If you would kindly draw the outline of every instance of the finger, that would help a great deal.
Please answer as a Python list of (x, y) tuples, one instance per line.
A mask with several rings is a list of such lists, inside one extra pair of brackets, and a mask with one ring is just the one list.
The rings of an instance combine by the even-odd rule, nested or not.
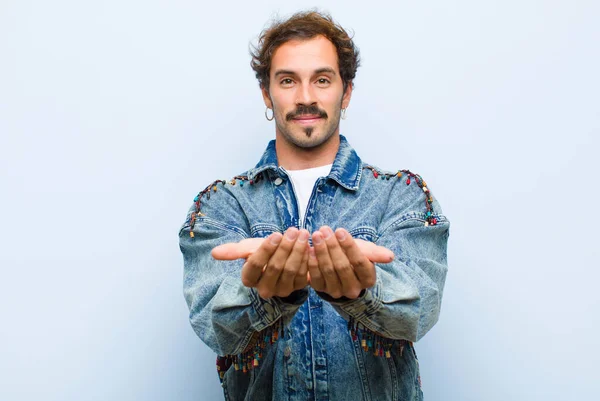
[(356, 242), (345, 229), (339, 228), (335, 233), (339, 244), (344, 251), (350, 263), (354, 268), (354, 272), (360, 282), (361, 288), (369, 288), (375, 285), (376, 274), (374, 264), (366, 257), (358, 246)]
[(337, 238), (330, 227), (324, 226), (319, 230), (324, 234), (330, 257), (333, 263), (334, 269), (340, 281), (342, 291), (342, 295), (352, 299), (357, 298), (361, 290), (362, 290), (361, 285), (354, 271), (353, 267), (345, 253), (344, 249), (340, 245)]
[(280, 276), (283, 271), (286, 261), (295, 243), (298, 236), (298, 229), (294, 227), (290, 227), (285, 233), (278, 247), (266, 263), (266, 268), (260, 278), (256, 286), (260, 296), (263, 298), (269, 298), (273, 296), (277, 287), (277, 283)]
[(313, 243), (318, 263), (319, 269), (325, 282), (326, 292), (334, 298), (338, 298), (342, 296), (341, 284), (337, 275), (334, 269), (333, 263), (329, 254), (328, 248), (326, 243), (326, 239), (321, 231), (316, 231), (313, 235)]
[(247, 258), (258, 249), (265, 239), (263, 238), (248, 238), (250, 239), (245, 239), (236, 243), (228, 243), (217, 246), (212, 249), (211, 254), (215, 260), (228, 260), (245, 259)]
[(321, 291), (321, 292), (325, 291), (325, 282), (322, 275), (318, 265), (318, 261), (316, 257), (315, 249), (311, 246), (309, 249), (308, 267), (309, 273), (308, 277), (310, 278), (310, 284), (313, 289), (317, 291)]
[(255, 287), (261, 277), (264, 267), (281, 242), (282, 236), (281, 234), (276, 232), (267, 237), (260, 246), (247, 260), (242, 269), (242, 283), (248, 287)]
[(289, 254), (277, 283), (276, 295), (281, 296), (288, 296), (294, 289), (295, 279), (302, 263), (302, 260), (306, 250), (306, 246), (308, 242), (309, 232), (304, 229), (297, 232), (297, 238)]
[(307, 243), (303, 252), (303, 256), (300, 267), (298, 271), (294, 280), (294, 289), (297, 290), (302, 289), (307, 286), (308, 282), (308, 261), (309, 247)]
[(390, 250), (384, 247), (376, 245), (372, 242), (359, 239), (354, 239), (354, 240), (365, 256), (374, 263), (387, 263), (391, 262), (395, 258), (394, 253)]

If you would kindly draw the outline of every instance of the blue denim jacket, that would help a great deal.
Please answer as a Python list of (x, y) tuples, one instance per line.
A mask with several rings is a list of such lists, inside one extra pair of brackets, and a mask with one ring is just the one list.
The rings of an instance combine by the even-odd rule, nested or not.
[[(191, 325), (202, 341), (218, 354), (217, 363), (226, 400), (329, 400), (342, 401), (365, 400), (423, 400), (418, 363), (413, 343), (425, 335), (438, 320), (447, 268), (447, 246), (449, 223), (421, 177), (407, 170), (387, 172), (363, 163), (344, 137), (340, 135), (340, 145), (329, 175), (317, 180), (308, 203), (304, 222), (300, 222), (298, 208), (293, 186), (284, 169), (278, 166), (274, 139), (270, 143), (256, 167), (228, 181), (217, 180), (198, 194), (179, 233), (180, 248), (184, 258), (184, 295), (189, 307)], [(242, 261), (215, 261), (209, 253), (215, 246), (252, 237), (265, 237), (276, 231), (282, 233), (290, 226), (302, 227), (311, 233), (326, 224), (333, 229), (344, 227), (355, 237), (374, 242), (393, 251), (396, 258), (389, 264), (376, 264), (377, 282), (357, 299), (333, 299), (310, 288), (296, 291), (286, 298), (261, 299), (256, 290), (241, 285)]]

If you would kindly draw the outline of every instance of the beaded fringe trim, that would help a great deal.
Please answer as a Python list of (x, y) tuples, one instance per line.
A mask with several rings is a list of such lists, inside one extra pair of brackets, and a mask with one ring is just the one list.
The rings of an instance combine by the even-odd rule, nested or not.
[(399, 354), (402, 355), (404, 347), (408, 342), (407, 340), (399, 340), (387, 338), (373, 332), (350, 317), (348, 324), (348, 329), (354, 341), (360, 341), (360, 344), (364, 352), (371, 352), (375, 356), (390, 358), (393, 348), (396, 347)]
[(249, 176), (236, 176), (228, 182), (224, 180), (217, 180), (210, 184), (203, 190), (194, 198), (195, 208), (195, 213), (192, 213), (190, 223), (190, 237), (194, 238), (193, 228), (194, 228), (197, 217), (201, 217), (205, 215), (201, 211), (201, 203), (202, 199), (206, 194), (206, 200), (210, 199), (211, 192), (217, 192), (218, 184), (225, 186), (227, 184), (235, 186), (238, 181), (239, 181), (240, 188), (244, 186), (244, 182), (248, 181), (251, 186), (257, 183), (263, 179), (263, 175), (261, 174), (252, 179), (252, 180), (247, 177)]
[(284, 327), (280, 319), (270, 326), (258, 333), (250, 342), (243, 353), (236, 355), (217, 356), (216, 365), (220, 380), (222, 384), (225, 372), (233, 365), (236, 371), (240, 370), (245, 373), (259, 366), (261, 360), (263, 356), (263, 352), (268, 345), (274, 344), (277, 340), (285, 335), (284, 331)]
[[(425, 195), (426, 217), (425, 226), (435, 225), (439, 222), (434, 216), (434, 211), (432, 205), (433, 199), (429, 190), (425, 182), (420, 175), (413, 173), (409, 170), (400, 170), (395, 173), (378, 172), (375, 168), (369, 165), (364, 165), (363, 169), (371, 170), (374, 178), (378, 179), (380, 176), (382, 180), (389, 180), (394, 177), (400, 179), (405, 175), (407, 176), (406, 185), (410, 185), (412, 181), (416, 182), (418, 186), (422, 189)], [(249, 182), (250, 185), (253, 185), (264, 179), (263, 174), (259, 174), (252, 181), (246, 176), (236, 176), (228, 182), (224, 180), (217, 180), (209, 185), (194, 198), (195, 208), (195, 213), (192, 213), (190, 219), (190, 237), (194, 237), (193, 229), (197, 218), (205, 215), (201, 212), (201, 203), (202, 199), (206, 194), (206, 200), (210, 199), (211, 192), (217, 192), (219, 183), (224, 186), (228, 184), (234, 186), (239, 182), (240, 187), (243, 187), (245, 182)]]
[(410, 185), (413, 179), (423, 191), (425, 195), (426, 215), (426, 219), (425, 226), (435, 225), (439, 222), (434, 216), (434, 211), (432, 205), (433, 199), (429, 190), (425, 182), (420, 175), (413, 173), (409, 170), (400, 170), (395, 173), (390, 173), (380, 172), (371, 166), (367, 165), (362, 168), (371, 170), (375, 179), (381, 178), (383, 180), (389, 180), (394, 177), (401, 179), (405, 175), (407, 176), (406, 185)]
[[(233, 365), (235, 370), (246, 373), (253, 369), (258, 367), (263, 356), (263, 352), (268, 345), (274, 344), (277, 340), (285, 335), (284, 328), (279, 319), (276, 323), (257, 334), (250, 342), (243, 353), (236, 355), (217, 356), (216, 361), (216, 367), (221, 383), (227, 370)], [(410, 343), (408, 340), (400, 340), (387, 338), (375, 333), (350, 317), (348, 324), (348, 329), (354, 342), (359, 341), (364, 352), (372, 352), (373, 356), (390, 358), (395, 347), (401, 357), (405, 346)]]

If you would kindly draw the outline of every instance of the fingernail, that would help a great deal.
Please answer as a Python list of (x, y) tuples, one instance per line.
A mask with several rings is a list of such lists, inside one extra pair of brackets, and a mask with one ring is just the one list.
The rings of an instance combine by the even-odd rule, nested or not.
[(322, 234), (320, 235), (313, 235), (313, 243), (316, 245), (320, 245), (322, 243), (323, 239), (321, 238)]
[(298, 236), (298, 230), (294, 229), (288, 229), (285, 234), (287, 239), (292, 241), (296, 239)]
[(280, 243), (282, 236), (278, 233), (272, 233), (270, 237), (270, 243), (273, 245), (277, 245)]
[(309, 235), (308, 231), (304, 230), (301, 230), (299, 235), (298, 240), (299, 242), (303, 243), (307, 242)]
[(333, 231), (328, 227), (324, 227), (322, 232), (325, 240), (328, 240), (331, 236), (333, 233)]
[(336, 233), (336, 236), (339, 241), (343, 241), (346, 237), (346, 234), (344, 230), (336, 230), (335, 235)]

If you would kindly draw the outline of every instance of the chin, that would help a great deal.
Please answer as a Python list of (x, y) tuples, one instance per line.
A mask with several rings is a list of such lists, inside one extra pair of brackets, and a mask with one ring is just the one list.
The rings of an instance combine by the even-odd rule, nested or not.
[(329, 130), (331, 127), (327, 124), (324, 126), (317, 124), (309, 126), (299, 127), (292, 123), (293, 124), (286, 124), (280, 127), (279, 131), (287, 142), (297, 147), (305, 149), (316, 148), (329, 140), (335, 133), (336, 129)]
[(328, 135), (324, 133), (317, 130), (313, 131), (310, 135), (306, 133), (306, 129), (301, 131), (303, 132), (295, 133), (293, 139), (293, 143), (297, 146), (305, 149), (318, 147), (330, 139), (333, 134)]

